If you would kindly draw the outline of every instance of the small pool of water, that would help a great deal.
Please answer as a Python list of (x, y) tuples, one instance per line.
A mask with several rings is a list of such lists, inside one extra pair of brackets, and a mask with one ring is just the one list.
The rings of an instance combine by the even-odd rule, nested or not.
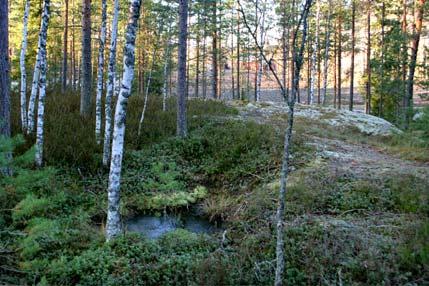
[(190, 214), (180, 215), (169, 214), (171, 215), (156, 216), (154, 215), (143, 215), (132, 218), (126, 222), (127, 231), (140, 233), (151, 239), (156, 239), (165, 234), (180, 228), (196, 233), (202, 233), (211, 234), (221, 230), (215, 224), (204, 218)]

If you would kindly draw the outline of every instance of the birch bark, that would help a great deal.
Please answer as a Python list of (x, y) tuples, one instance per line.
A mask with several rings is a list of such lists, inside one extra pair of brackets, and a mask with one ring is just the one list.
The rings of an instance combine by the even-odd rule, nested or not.
[(104, 134), (103, 157), (103, 165), (108, 166), (110, 160), (111, 144), (112, 122), (112, 99), (114, 91), (115, 79), (116, 52), (117, 40), (118, 26), (119, 4), (119, 0), (115, 0), (114, 5), (114, 12), (111, 29), (111, 34), (110, 49), (108, 71), (108, 76), (106, 92), (105, 105), (105, 129)]
[(27, 78), (25, 61), (27, 46), (28, 22), (29, 12), (30, 6), (30, 2), (31, 1), (27, 0), (25, 5), (23, 25), (22, 40), (20, 58), (21, 83), (20, 96), (20, 107), (22, 130), (25, 133), (27, 129), (27, 113), (26, 90), (26, 84)]
[(37, 119), (36, 144), (35, 162), (38, 167), (42, 166), (43, 160), (44, 131), (44, 110), (45, 106), (46, 86), (47, 59), (46, 48), (47, 36), (47, 32), (49, 23), (50, 13), (50, 0), (45, 0), (43, 9), (42, 18), (42, 24), (41, 29), (39, 35), (40, 48), (39, 52), (40, 58), (40, 76), (38, 84), (39, 88), (38, 112)]
[(125, 125), (128, 100), (131, 94), (132, 81), (134, 76), (135, 54), (135, 45), (136, 35), (140, 13), (141, 0), (131, 0), (130, 6), (128, 23), (125, 36), (126, 40), (124, 50), (123, 68), (124, 68), (121, 87), (116, 106), (112, 146), (112, 158), (110, 168), (108, 188), (108, 208), (107, 213), (106, 240), (109, 241), (121, 233), (121, 225), (119, 208), (120, 204), (120, 182), (121, 174), (125, 132)]
[(104, 71), (104, 53), (106, 37), (106, 31), (107, 9), (107, 5), (106, 0), (102, 0), (102, 19), (100, 36), (98, 56), (97, 82), (96, 101), (96, 127), (95, 132), (97, 144), (101, 144), (101, 133), (102, 111), (102, 101), (101, 103), (103, 87)]

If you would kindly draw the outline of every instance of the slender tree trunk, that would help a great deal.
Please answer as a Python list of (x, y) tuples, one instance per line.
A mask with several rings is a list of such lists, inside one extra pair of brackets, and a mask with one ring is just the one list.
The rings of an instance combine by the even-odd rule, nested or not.
[(196, 36), (196, 70), (195, 89), (195, 97), (199, 98), (199, 94), (200, 76), (200, 31), (200, 27), (201, 23), (200, 18), (200, 13), (198, 10), (197, 15), (197, 26), (198, 28)]
[(21, 83), (20, 98), (20, 103), (21, 123), (22, 131), (26, 133), (27, 127), (27, 108), (26, 91), (27, 77), (25, 61), (27, 46), (28, 22), (30, 6), (30, 1), (26, 0), (25, 8), (24, 13), (23, 27), (22, 38), (20, 58)]
[[(120, 205), (120, 184), (125, 132), (125, 125), (128, 100), (131, 94), (132, 83), (134, 75), (135, 55), (135, 42), (138, 25), (138, 21), (140, 13), (141, 0), (131, 0), (129, 12), (129, 18), (125, 36), (126, 40), (124, 48), (124, 68), (120, 92), (116, 106), (115, 115), (115, 120), (112, 145), (112, 158), (110, 168), (108, 188), (108, 208), (107, 213), (106, 240), (109, 241), (121, 233), (121, 223), (119, 207)], [(115, 1), (115, 7), (118, 7)]]
[(338, 109), (341, 109), (341, 104), (342, 94), (341, 89), (342, 73), (341, 75), (342, 69), (342, 43), (342, 20), (341, 16), (339, 16), (338, 21), (338, 54), (337, 52), (338, 60), (338, 90), (337, 94), (338, 98)]
[(383, 112), (383, 103), (384, 97), (383, 99), (384, 87), (384, 60), (385, 56), (384, 54), (385, 50), (384, 46), (385, 30), (385, 4), (383, 1), (382, 5), (382, 9), (381, 30), (381, 63), (380, 67), (381, 87), (379, 102), (379, 109), (378, 116), (381, 117)]
[[(316, 15), (316, 27), (315, 38), (313, 42), (313, 47), (312, 56), (311, 63), (312, 61), (311, 73), (311, 77), (310, 98), (310, 104), (313, 104), (314, 102), (315, 85), (316, 79), (317, 63), (318, 59), (317, 55), (319, 47), (319, 33), (320, 25), (319, 27), (320, 19), (319, 21), (320, 15), (320, 4), (319, 0), (317, 0), (316, 4), (317, 8)], [(320, 98), (318, 101), (319, 101), (320, 104)]]
[(82, 5), (82, 56), (82, 65), (81, 63), (82, 72), (81, 96), (80, 111), (81, 115), (86, 117), (90, 115), (91, 109), (91, 101), (92, 79), (91, 46), (91, 0), (83, 0)]
[[(9, 30), (8, 26), (9, 22), (8, 15), (8, 8), (9, 8), (7, 0), (0, 1), (0, 137), (10, 137), (11, 133), (10, 126), (10, 95), (9, 91), (10, 87), (10, 76), (9, 53)], [(8, 171), (2, 173), (10, 173)]]
[(143, 110), (141, 116), (139, 123), (138, 134), (140, 136), (147, 108), (150, 85), (152, 80), (152, 74), (155, 64), (155, 60), (157, 48), (156, 45), (154, 45), (152, 57), (152, 61), (150, 70), (149, 71), (148, 78), (145, 91), (144, 102)]
[(101, 143), (101, 128), (102, 116), (102, 98), (104, 75), (104, 59), (105, 55), (104, 54), (106, 38), (106, 33), (107, 11), (107, 5), (106, 0), (102, 0), (102, 18), (100, 35), (98, 57), (97, 81), (96, 102), (96, 127), (95, 132), (97, 144)]
[(162, 91), (163, 95), (163, 111), (165, 112), (167, 109), (166, 101), (167, 97), (168, 77), (168, 70), (170, 59), (170, 52), (171, 38), (170, 40), (171, 35), (170, 34), (171, 27), (170, 25), (168, 32), (168, 38), (166, 43), (165, 54), (165, 58), (163, 70), (163, 87)]
[[(259, 59), (257, 76), (256, 97), (256, 101), (258, 102), (260, 101), (261, 93), (262, 78), (263, 72), (263, 59), (261, 53), (259, 53)], [(264, 2), (263, 4), (262, 2), (261, 13), (260, 32), (259, 37), (260, 35), (260, 44), (263, 50), (264, 46), (265, 32), (265, 26), (266, 6), (266, 2)]]
[[(33, 75), (31, 92), (28, 105), (28, 111), (27, 118), (28, 122), (27, 127), (27, 134), (30, 134), (34, 132), (35, 122), (35, 106), (37, 97), (39, 80), (40, 74), (40, 60), (41, 62), (40, 53), (40, 48), (41, 50), (40, 43), (40, 38), (39, 36), (38, 45), (35, 66), (33, 71)], [(42, 27), (43, 22), (43, 18), (41, 24)]]
[(68, 63), (67, 58), (68, 54), (67, 50), (68, 44), (68, 16), (69, 4), (69, 0), (65, 0), (65, 7), (64, 16), (65, 16), (64, 21), (64, 25), (63, 46), (63, 53), (62, 74), (62, 78), (61, 89), (62, 93), (64, 93), (67, 87), (67, 73), (68, 69), (67, 64)]
[(203, 30), (203, 47), (202, 72), (203, 79), (202, 80), (202, 86), (203, 98), (205, 99), (207, 96), (207, 72), (206, 70), (207, 62), (207, 22), (205, 19), (204, 23)]
[(42, 16), (42, 22), (41, 29), (39, 34), (40, 50), (40, 76), (38, 85), (39, 85), (38, 115), (37, 120), (36, 143), (35, 163), (38, 167), (42, 166), (43, 160), (44, 131), (44, 115), (46, 88), (47, 59), (46, 47), (47, 37), (47, 32), (49, 23), (50, 13), (50, 0), (44, 0), (44, 4)]
[(326, 30), (325, 49), (324, 59), (323, 78), (323, 83), (322, 104), (326, 105), (327, 90), (328, 84), (328, 73), (329, 59), (330, 39), (330, 32), (331, 26), (330, 28), (332, 9), (332, 4), (331, 0), (329, 0), (329, 8), (327, 18)]
[(407, 72), (408, 58), (408, 50), (407, 43), (408, 39), (407, 26), (407, 15), (408, 11), (407, 6), (407, 0), (403, 0), (403, 11), (401, 23), (402, 36), (404, 37), (403, 41), (402, 50), (402, 76), (403, 100), (402, 105), (403, 109), (404, 123), (405, 125), (406, 117), (407, 96), (406, 81)]
[[(294, 71), (293, 80), (292, 92), (288, 102), (288, 125), (285, 133), (284, 150), (282, 161), (282, 165), (279, 195), (279, 201), (276, 216), (276, 230), (277, 234), (276, 249), (276, 255), (275, 286), (283, 286), (283, 275), (285, 266), (284, 255), (284, 224), (285, 208), (288, 176), (289, 172), (290, 156), (290, 152), (292, 141), (292, 134), (294, 119), (294, 112), (295, 100), (298, 89), (299, 78), (303, 60), (303, 56), (307, 33), (307, 19), (312, 0), (306, 0), (301, 17), (294, 35), (293, 47), (294, 53), (294, 63), (295, 67)], [(296, 46), (297, 33), (301, 22), (303, 23), (302, 36), (302, 40), (299, 49)]]
[[(77, 55), (76, 57), (75, 42), (75, 19), (74, 14), (72, 9), (72, 88), (74, 92), (77, 88), (76, 87), (77, 78), (76, 69), (76, 61)], [(74, 7), (74, 0), (72, 0), (72, 7)]]
[(335, 109), (337, 106), (337, 65), (338, 43), (338, 31), (337, 27), (335, 27), (334, 42), (333, 46), (334, 50), (333, 61), (334, 64), (333, 69), (333, 76), (334, 88), (333, 86), (334, 93), (333, 104)]
[[(233, 33), (234, 21), (232, 18), (231, 25), (231, 48), (230, 52), (231, 62), (231, 87), (232, 99), (236, 99), (235, 93), (235, 89), (234, 72), (234, 35)], [(238, 95), (237, 98), (239, 97)]]
[(371, 58), (371, 0), (368, 0), (367, 15), (367, 49), (366, 70), (367, 74), (366, 91), (366, 105), (365, 112), (368, 114), (372, 113), (371, 112), (371, 68), (370, 64)]
[(236, 49), (236, 58), (237, 56), (236, 63), (236, 76), (237, 94), (237, 98), (241, 100), (242, 100), (241, 86), (240, 73), (240, 56), (241, 58), (240, 51), (240, 15), (237, 11), (237, 30)]
[[(185, 80), (186, 74), (187, 38), (187, 31), (188, 9), (188, 0), (179, 0), (179, 33), (178, 68), (178, 75), (177, 98), (177, 136), (183, 138), (187, 136), (186, 108), (186, 78)], [(217, 90), (212, 90), (215, 92)]]
[(418, 49), (420, 37), (422, 31), (423, 17), (424, 8), (426, 0), (416, 0), (415, 16), (413, 17), (415, 18), (413, 26), (413, 31), (411, 47), (411, 58), (409, 66), (409, 70), (407, 82), (406, 107), (406, 113), (405, 128), (408, 128), (412, 115), (413, 111), (413, 96), (414, 78), (417, 59)]
[(116, 64), (116, 50), (117, 42), (118, 24), (119, 4), (119, 0), (115, 0), (114, 4), (113, 13), (114, 13), (111, 28), (110, 45), (110, 49), (108, 69), (108, 76), (106, 92), (105, 105), (105, 129), (104, 134), (103, 157), (103, 165), (108, 166), (110, 159), (110, 153), (112, 126), (112, 112), (111, 107), (112, 103), (112, 99), (114, 91), (114, 87)]
[(213, 0), (212, 15), (212, 22), (211, 24), (213, 25), (212, 30), (212, 84), (211, 82), (212, 88), (212, 95), (214, 99), (218, 98), (218, 85), (217, 87), (218, 81), (218, 48), (217, 37), (218, 39), (217, 30), (217, 0)]
[(355, 0), (352, 0), (352, 11), (351, 32), (351, 56), (350, 77), (350, 90), (349, 95), (350, 93), (349, 102), (349, 110), (353, 112), (354, 83), (354, 74), (355, 54), (355, 39), (356, 41), (355, 32), (355, 19), (356, 5)]

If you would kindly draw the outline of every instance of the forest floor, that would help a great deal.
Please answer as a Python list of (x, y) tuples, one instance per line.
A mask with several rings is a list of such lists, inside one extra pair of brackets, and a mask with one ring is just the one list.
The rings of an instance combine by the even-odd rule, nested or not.
[[(161, 100), (151, 97), (141, 137), (137, 134), (142, 97), (130, 98), (124, 162), (121, 183), (121, 214), (125, 220), (143, 215), (184, 214), (191, 213), (221, 224), (222, 231), (209, 234), (198, 234), (178, 229), (154, 241), (128, 231), (112, 243), (104, 243), (104, 230), (108, 171), (100, 166), (101, 151), (93, 136), (93, 120), (80, 118), (78, 97), (52, 96), (47, 103), (46, 162), (49, 167), (40, 170), (24, 167), (17, 169), (15, 178), (3, 180), (0, 176), (0, 224), (5, 231), (0, 232), (0, 282), (8, 284), (77, 285), (273, 285), (275, 254), (275, 220), (284, 134), (287, 120), (287, 107), (279, 103), (267, 102), (261, 103), (190, 100), (188, 107), (189, 136), (185, 139), (175, 138), (176, 118), (174, 100), (168, 101), (168, 112), (160, 112)], [(288, 182), (285, 225), (286, 284), (291, 285), (423, 285), (429, 281), (429, 149), (421, 131), (403, 132), (385, 120), (358, 112), (297, 105), (293, 138), (290, 176)], [(25, 152), (22, 158), (17, 156), (17, 166), (32, 157)]]

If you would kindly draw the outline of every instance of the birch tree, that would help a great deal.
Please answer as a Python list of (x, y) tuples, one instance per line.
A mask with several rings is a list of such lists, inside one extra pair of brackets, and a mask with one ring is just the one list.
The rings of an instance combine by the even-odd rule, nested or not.
[[(35, 120), (35, 107), (37, 96), (38, 90), (38, 86), (40, 74), (40, 51), (41, 47), (40, 38), (39, 36), (38, 43), (37, 53), (36, 57), (35, 66), (33, 70), (32, 86), (28, 106), (27, 121), (28, 119), (27, 130), (27, 134), (30, 134), (34, 132)], [(43, 17), (41, 21), (41, 27), (43, 24)]]
[(107, 5), (106, 0), (102, 0), (102, 18), (100, 35), (98, 57), (97, 81), (96, 100), (96, 121), (95, 132), (97, 144), (101, 144), (101, 133), (102, 111), (102, 101), (101, 103), (103, 87), (104, 71), (104, 53), (106, 37), (106, 32), (107, 10)]
[(110, 168), (108, 188), (108, 208), (107, 213), (106, 240), (109, 241), (121, 233), (121, 225), (119, 208), (120, 202), (120, 183), (125, 133), (125, 125), (128, 100), (131, 94), (132, 81), (134, 76), (135, 54), (135, 45), (136, 35), (140, 13), (141, 0), (131, 0), (129, 12), (129, 17), (125, 36), (126, 40), (124, 49), (123, 70), (122, 84), (116, 106), (114, 128), (112, 146), (112, 158)]
[(167, 111), (166, 101), (167, 97), (168, 77), (168, 70), (170, 61), (171, 37), (171, 33), (170, 35), (171, 29), (171, 25), (170, 25), (168, 30), (165, 51), (165, 56), (163, 70), (163, 85), (162, 89), (163, 99), (163, 111)]
[(22, 33), (22, 37), (20, 57), (20, 66), (21, 78), (20, 99), (20, 103), (21, 123), (22, 131), (26, 133), (27, 127), (27, 110), (26, 89), (26, 84), (27, 78), (25, 61), (26, 55), (27, 45), (28, 23), (29, 14), (30, 6), (30, 1), (26, 0), (24, 12), (23, 29)]
[[(279, 199), (276, 217), (277, 238), (276, 245), (276, 260), (275, 285), (279, 286), (283, 285), (284, 261), (284, 221), (287, 185), (287, 181), (289, 172), (290, 158), (290, 152), (292, 140), (292, 134), (294, 119), (294, 108), (298, 91), (300, 74), (303, 62), (303, 54), (307, 37), (307, 20), (310, 8), (312, 4), (312, 0), (306, 0), (297, 26), (293, 38), (293, 64), (295, 65), (291, 95), (288, 99), (288, 125), (285, 133), (284, 146), (284, 151), (282, 161), (282, 165), (280, 182)], [(300, 47), (297, 46), (297, 37), (302, 22), (303, 27), (302, 30), (302, 37)]]
[(36, 165), (40, 167), (43, 162), (43, 156), (44, 134), (44, 110), (45, 106), (46, 86), (47, 59), (46, 42), (47, 44), (47, 32), (49, 23), (50, 13), (50, 0), (44, 0), (44, 5), (42, 15), (42, 24), (41, 29), (39, 34), (40, 50), (40, 76), (38, 85), (39, 87), (38, 114), (37, 119), (36, 146), (35, 161)]
[[(188, 9), (188, 0), (179, 0), (179, 33), (178, 68), (178, 76), (177, 99), (177, 136), (182, 137), (182, 138), (187, 136), (186, 108), (186, 69), (187, 47), (187, 31)], [(213, 90), (215, 93), (216, 95), (216, 90)]]
[[(285, 207), (287, 187), (287, 182), (289, 171), (293, 127), (294, 119), (294, 108), (298, 91), (299, 85), (300, 74), (303, 62), (303, 55), (307, 38), (307, 21), (310, 8), (312, 4), (312, 0), (306, 0), (303, 5), (302, 11), (292, 38), (294, 74), (293, 73), (292, 91), (290, 96), (286, 97), (286, 89), (275, 71), (270, 64), (270, 60), (266, 57), (262, 48), (258, 43), (257, 37), (250, 27), (240, 1), (238, 0), (240, 11), (243, 17), (243, 21), (254, 41), (263, 59), (268, 66), (277, 83), (280, 88), (283, 99), (287, 100), (288, 108), (288, 115), (287, 126), (284, 139), (284, 148), (282, 162), (280, 184), (278, 206), (276, 214), (276, 230), (277, 234), (276, 249), (276, 255), (275, 286), (279, 286), (283, 285), (284, 262), (284, 237), (283, 239)], [(298, 34), (300, 31), (302, 34), (300, 45), (298, 48)]]
[(111, 33), (110, 48), (108, 70), (108, 75), (106, 92), (105, 103), (105, 127), (104, 134), (103, 157), (103, 165), (107, 167), (110, 160), (111, 139), (112, 127), (112, 113), (111, 109), (113, 93), (114, 93), (115, 79), (116, 54), (117, 40), (118, 27), (119, 5), (119, 0), (115, 0), (113, 9), (114, 13), (111, 27)]

